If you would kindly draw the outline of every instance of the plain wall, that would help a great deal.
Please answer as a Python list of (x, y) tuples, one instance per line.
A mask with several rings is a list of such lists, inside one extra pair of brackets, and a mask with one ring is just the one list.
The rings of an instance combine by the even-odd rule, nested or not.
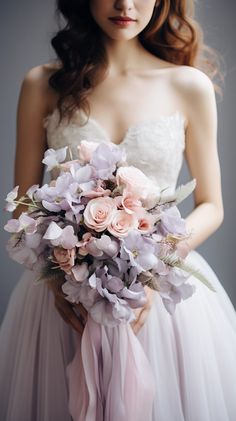
[[(38, 1), (34, 0), (9, 0), (1, 3), (0, 26), (1, 54), (1, 64), (0, 68), (1, 78), (1, 99), (0, 103), (1, 135), (0, 173), (1, 187), (0, 197), (1, 225), (0, 255), (1, 279), (0, 310), (0, 319), (4, 315), (11, 292), (19, 280), (23, 268), (9, 258), (5, 250), (5, 246), (9, 236), (2, 228), (11, 214), (3, 211), (5, 204), (4, 199), (13, 186), (13, 177), (15, 146), (16, 118), (16, 109), (21, 82), (26, 72), (31, 68), (42, 63), (48, 62), (54, 55), (50, 45), (50, 39), (56, 28), (54, 16), (54, 2), (49, 0)], [(226, 75), (223, 101), (218, 102), (218, 144), (222, 173), (222, 182), (225, 211), (225, 219), (220, 228), (202, 245), (197, 249), (205, 258), (217, 274), (235, 306), (236, 301), (235, 238), (235, 177), (236, 143), (235, 138), (236, 110), (236, 58), (235, 51), (236, 27), (235, 23), (236, 9), (236, 4), (234, 0), (223, 2), (219, 0), (199, 0), (196, 5), (197, 16), (204, 29), (206, 42), (223, 54), (226, 65)], [(184, 163), (180, 176), (178, 184), (190, 180), (186, 165)], [(192, 200), (188, 199), (180, 208), (184, 217), (192, 208)]]

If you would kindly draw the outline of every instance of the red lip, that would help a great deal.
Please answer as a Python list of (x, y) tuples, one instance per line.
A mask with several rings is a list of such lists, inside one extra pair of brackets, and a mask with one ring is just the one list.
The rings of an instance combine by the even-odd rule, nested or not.
[(129, 17), (120, 16), (117, 16), (109, 18), (110, 20), (123, 21), (134, 21), (136, 20)]

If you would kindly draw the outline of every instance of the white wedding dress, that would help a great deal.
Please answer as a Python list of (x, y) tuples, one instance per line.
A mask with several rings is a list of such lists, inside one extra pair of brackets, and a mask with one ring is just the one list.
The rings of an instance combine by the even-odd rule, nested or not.
[[(159, 295), (155, 292), (153, 305), (146, 321), (137, 336), (150, 363), (155, 381), (155, 394), (152, 421), (236, 421), (236, 312), (229, 298), (213, 270), (198, 252), (192, 250), (187, 258), (189, 262), (204, 273), (215, 288), (216, 292), (211, 291), (193, 277), (188, 280), (198, 288), (193, 296), (177, 305), (175, 313), (171, 316), (166, 310)], [(0, 421), (70, 421), (71, 417), (68, 410), (68, 384), (65, 369), (73, 357), (79, 340), (74, 330), (62, 320), (55, 307), (52, 293), (45, 284), (33, 284), (34, 272), (26, 270), (11, 295), (0, 333), (1, 354), (0, 359)], [(185, 143), (184, 116), (177, 111), (171, 115), (141, 122), (130, 127), (120, 145), (126, 149), (128, 163), (138, 167), (161, 186), (175, 188), (182, 162)], [(84, 114), (78, 110), (72, 122), (68, 124), (63, 120), (58, 127), (58, 110), (56, 109), (45, 120), (44, 125), (47, 131), (48, 146), (56, 149), (69, 144), (75, 158), (76, 148), (81, 140), (110, 141), (105, 130), (91, 117), (85, 125), (81, 126)]]

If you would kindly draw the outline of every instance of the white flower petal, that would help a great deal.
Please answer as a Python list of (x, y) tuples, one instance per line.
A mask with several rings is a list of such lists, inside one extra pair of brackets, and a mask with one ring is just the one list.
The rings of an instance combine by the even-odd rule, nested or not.
[(53, 240), (58, 239), (61, 235), (63, 230), (53, 221), (52, 221), (48, 227), (43, 237), (45, 239)]

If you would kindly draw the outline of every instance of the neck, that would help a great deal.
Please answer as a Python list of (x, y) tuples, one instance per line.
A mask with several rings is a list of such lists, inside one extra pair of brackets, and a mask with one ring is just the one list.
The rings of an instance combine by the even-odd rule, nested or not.
[(115, 41), (110, 39), (105, 39), (105, 46), (108, 66), (110, 75), (120, 74), (124, 74), (131, 70), (135, 68), (139, 68), (142, 63), (143, 59), (140, 59), (140, 55), (147, 53), (143, 46), (140, 43), (137, 37), (130, 40)]

